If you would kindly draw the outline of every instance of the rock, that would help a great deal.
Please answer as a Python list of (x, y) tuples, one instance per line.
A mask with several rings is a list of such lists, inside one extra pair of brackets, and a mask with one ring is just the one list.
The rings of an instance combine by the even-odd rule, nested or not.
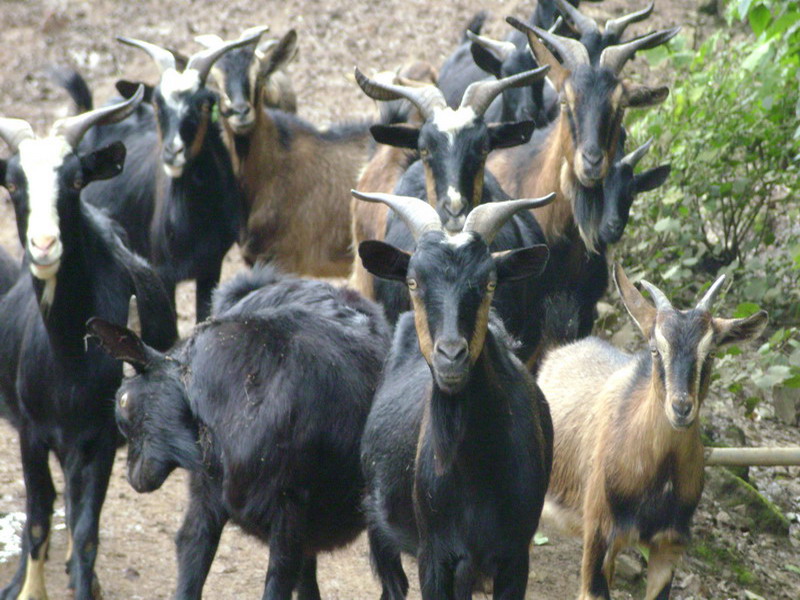
[(765, 598), (755, 593), (748, 590), (744, 590), (744, 596), (746, 600), (766, 600)]
[(123, 576), (126, 579), (132, 581), (140, 578), (140, 574), (135, 568), (129, 567), (125, 569)]
[(790, 388), (780, 387), (773, 390), (773, 404), (776, 418), (782, 422), (791, 425), (797, 425), (800, 418), (800, 388)]
[(733, 526), (742, 530), (787, 536), (789, 532), (789, 522), (779, 509), (749, 484), (726, 469), (710, 467), (706, 469), (706, 478), (705, 493), (721, 504), (733, 521)]
[(732, 520), (729, 514), (723, 510), (721, 510), (716, 514), (715, 519), (718, 524), (729, 526), (732, 525)]
[(694, 573), (690, 573), (683, 580), (679, 582), (678, 587), (683, 590), (688, 595), (695, 596), (695, 597), (700, 595), (702, 584), (700, 577)]
[(617, 557), (616, 564), (615, 575), (624, 580), (630, 582), (634, 582), (642, 576), (643, 572), (643, 568), (641, 562), (635, 557), (626, 554), (622, 554)]

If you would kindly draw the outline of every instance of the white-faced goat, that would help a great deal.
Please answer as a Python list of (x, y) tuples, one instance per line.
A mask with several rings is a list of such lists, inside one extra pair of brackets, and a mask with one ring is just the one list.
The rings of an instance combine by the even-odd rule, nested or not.
[(244, 274), (223, 287), (215, 302), (222, 311), (195, 328), (194, 334), (164, 355), (143, 343), (135, 332), (95, 318), (88, 327), (110, 354), (133, 365), (138, 374), (125, 380), (117, 393), (116, 420), (128, 440), (128, 480), (139, 493), (157, 490), (176, 467), (190, 470), (190, 504), (177, 537), (178, 575), (176, 598), (199, 600), (225, 523), (230, 519), (271, 547), (263, 599), (289, 600), (296, 588), (299, 600), (320, 600), (316, 574), (316, 554), (346, 545), (364, 529), (364, 517), (359, 504), (364, 484), (359, 466), (359, 443), (389, 343), (388, 328), (379, 308), (350, 290), (335, 288), (329, 284), (280, 276), (269, 265)]
[[(152, 91), (152, 100), (155, 111), (154, 128), (121, 126), (99, 129), (87, 140), (93, 149), (117, 139), (123, 139), (131, 154), (131, 167), (123, 176), (92, 191), (87, 199), (94, 204), (110, 208), (112, 215), (128, 230), (134, 249), (149, 257), (172, 294), (176, 283), (191, 279), (196, 280), (196, 314), (199, 322), (209, 314), (212, 291), (219, 281), (222, 259), (238, 237), (241, 217), (241, 199), (228, 151), (223, 141), (221, 127), (216, 117), (217, 94), (206, 88), (205, 83), (213, 64), (228, 51), (254, 42), (262, 32), (263, 28), (241, 39), (191, 55), (184, 71), (177, 71), (175, 56), (161, 47), (142, 41), (119, 37), (120, 42), (145, 50), (161, 70), (160, 81)], [(142, 223), (147, 223), (148, 235), (142, 233)]]
[(20, 241), (25, 251), (22, 270), (13, 288), (0, 299), (3, 322), (0, 332), (0, 395), (10, 404), (11, 421), (18, 429), (26, 493), (26, 521), (22, 536), (22, 555), (17, 573), (0, 593), (0, 599), (40, 600), (46, 597), (44, 571), (55, 492), (47, 459), (53, 451), (64, 471), (66, 516), (71, 551), (67, 564), (70, 585), (77, 600), (99, 599), (99, 585), (93, 569), (98, 552), (99, 519), (118, 441), (110, 399), (123, 376), (120, 365), (95, 348), (85, 348), (85, 323), (91, 315), (100, 315), (111, 322), (125, 323), (130, 295), (137, 294), (146, 318), (145, 340), (162, 350), (172, 345), (178, 333), (168, 297), (157, 275), (144, 261), (129, 251), (116, 234), (118, 226), (99, 210), (81, 200), (82, 189), (95, 181), (116, 176), (123, 170), (126, 149), (120, 141), (88, 154), (77, 154), (82, 135), (93, 125), (125, 117), (143, 97), (141, 89), (132, 100), (55, 122), (49, 137), (37, 138), (26, 121), (0, 118), (0, 136), (15, 152), (9, 159), (0, 161), (0, 182), (8, 191), (14, 205)]
[(474, 586), (484, 578), (494, 578), (494, 598), (523, 599), (529, 570), (529, 545), (536, 528), (549, 479), (553, 432), (545, 398), (511, 350), (511, 340), (490, 308), (495, 289), (511, 281), (540, 274), (548, 257), (547, 247), (540, 245), (492, 255), (488, 245), (512, 214), (552, 199), (486, 203), (470, 211), (461, 233), (448, 235), (435, 209), (416, 198), (354, 192), (358, 198), (386, 203), (403, 219), (418, 241), (412, 255), (381, 241), (365, 241), (358, 249), (366, 268), (376, 276), (406, 282), (415, 309), (401, 316), (362, 440), (362, 466), (366, 482), (365, 505), (373, 564), (382, 583), (384, 600), (403, 599), (409, 586), (400, 561), (401, 551), (418, 557), (422, 597), (426, 600), (469, 598)]
[[(226, 118), (226, 133), (230, 136), (238, 180), (244, 195), (244, 227), (240, 240), (243, 257), (249, 265), (259, 261), (270, 261), (285, 270), (314, 276), (347, 276), (352, 263), (350, 201), (349, 191), (357, 182), (360, 170), (368, 158), (371, 142), (366, 121), (342, 122), (323, 131), (292, 114), (272, 109), (254, 110), (254, 121), (246, 132), (239, 134)], [(260, 107), (269, 77), (292, 59), (296, 51), (297, 37), (295, 31), (289, 31), (262, 61), (256, 54), (252, 58), (256, 64), (248, 71), (230, 71), (226, 62), (219, 65), (229, 86), (238, 77), (240, 87), (248, 86), (254, 92), (250, 103)]]
[(640, 544), (650, 549), (646, 600), (667, 600), (676, 563), (689, 541), (691, 520), (703, 490), (704, 460), (698, 413), (709, 387), (715, 349), (757, 337), (766, 325), (767, 315), (762, 311), (741, 320), (712, 317), (710, 310), (725, 276), (719, 277), (693, 310), (676, 310), (658, 288), (642, 280), (656, 305), (649, 304), (628, 279), (619, 265), (613, 273), (622, 301), (647, 341), (648, 349), (632, 356), (595, 337), (587, 338), (549, 353), (541, 366), (538, 382), (549, 402), (555, 431), (554, 462), (544, 515), (574, 534), (584, 537), (580, 600), (609, 599), (616, 554), (627, 546)]

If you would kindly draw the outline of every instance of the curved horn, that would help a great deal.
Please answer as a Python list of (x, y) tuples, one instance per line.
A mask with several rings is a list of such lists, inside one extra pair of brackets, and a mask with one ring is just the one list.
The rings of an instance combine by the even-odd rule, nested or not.
[(21, 142), (27, 139), (34, 139), (35, 135), (29, 123), (21, 119), (11, 118), (0, 118), (0, 136), (9, 146), (14, 154), (16, 153)]
[(680, 31), (681, 27), (677, 27), (670, 29), (662, 30), (641, 36), (624, 43), (607, 47), (600, 55), (599, 66), (610, 68), (616, 75), (620, 72), (628, 60), (633, 57), (636, 51), (646, 49), (650, 49), (666, 42), (671, 39)]
[(487, 80), (474, 82), (468, 86), (461, 101), (460, 108), (471, 107), (477, 116), (482, 116), (495, 98), (505, 90), (514, 87), (522, 87), (544, 78), (550, 69), (549, 64), (541, 67), (497, 80)]
[(493, 53), (499, 60), (504, 61), (516, 50), (516, 46), (512, 42), (495, 40), (488, 37), (476, 34), (467, 29), (466, 34), (467, 38), (474, 43), (478, 44)]
[(127, 321), (127, 328), (134, 332), (137, 336), (141, 337), (142, 333), (141, 324), (138, 307), (138, 303), (136, 295), (132, 295), (129, 300), (129, 305)]
[(585, 35), (591, 33), (599, 31), (599, 28), (595, 20), (583, 14), (574, 6), (565, 0), (555, 0), (557, 9), (563, 15), (564, 19), (573, 25), (575, 30), (581, 35)]
[(620, 162), (628, 165), (633, 169), (647, 153), (652, 145), (654, 138), (651, 137), (643, 144), (632, 152), (625, 156), (623, 158)]
[(709, 312), (716, 298), (717, 297), (726, 278), (726, 274), (723, 274), (714, 282), (696, 306), (696, 310), (703, 310)]
[(477, 206), (467, 215), (462, 231), (473, 231), (481, 235), (487, 245), (491, 243), (504, 224), (518, 212), (525, 209), (534, 209), (550, 204), (556, 195), (554, 192), (544, 197), (532, 199), (520, 199), (486, 203)]
[(423, 234), (429, 231), (443, 231), (440, 217), (434, 208), (426, 202), (414, 197), (402, 196), (380, 193), (364, 193), (351, 189), (351, 194), (357, 199), (370, 202), (378, 202), (388, 205), (403, 220), (411, 232), (415, 240), (419, 239)]
[(588, 51), (584, 45), (578, 41), (567, 37), (560, 36), (535, 26), (529, 27), (545, 42), (558, 52), (560, 56), (562, 64), (571, 71), (578, 66), (590, 63)]
[(175, 56), (170, 51), (151, 43), (136, 39), (124, 37), (116, 37), (117, 41), (130, 46), (139, 48), (145, 51), (154, 61), (158, 66), (161, 73), (170, 68), (174, 69), (176, 66)]
[(447, 104), (441, 91), (436, 87), (432, 85), (413, 87), (382, 82), (371, 79), (366, 76), (356, 67), (355, 72), (355, 77), (358, 84), (366, 95), (376, 100), (389, 101), (405, 98), (415, 105), (425, 120), (432, 118), (434, 111), (445, 108)]
[(187, 63), (186, 70), (193, 69), (197, 71), (201, 82), (205, 82), (214, 63), (224, 54), (234, 49), (256, 42), (270, 27), (265, 26), (251, 28), (244, 33), (236, 40), (224, 42), (222, 45), (212, 48), (208, 48), (192, 55)]
[[(610, 19), (606, 21), (605, 28), (605, 32), (615, 36), (619, 41), (625, 30), (630, 24), (644, 20), (650, 16), (654, 8), (654, 3), (652, 0), (647, 8), (620, 17), (615, 19)], [(562, 3), (565, 0), (555, 0)]]
[(658, 288), (646, 280), (642, 279), (640, 282), (643, 287), (649, 292), (655, 304), (656, 310), (671, 310), (673, 309), (672, 305), (663, 292)]
[(143, 99), (144, 95), (144, 85), (140, 84), (134, 94), (123, 102), (93, 110), (82, 114), (57, 120), (52, 127), (51, 135), (64, 137), (72, 148), (77, 148), (85, 133), (94, 125), (102, 125), (117, 122), (125, 118), (133, 112)]
[(224, 40), (218, 35), (214, 34), (204, 34), (202, 35), (195, 36), (194, 41), (198, 43), (207, 48), (214, 48), (219, 46), (223, 44)]

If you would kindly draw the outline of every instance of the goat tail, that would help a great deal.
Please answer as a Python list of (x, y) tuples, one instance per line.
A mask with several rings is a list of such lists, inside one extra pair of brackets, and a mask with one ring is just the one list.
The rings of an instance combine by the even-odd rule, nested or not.
[(67, 67), (50, 67), (49, 74), (53, 81), (61, 87), (65, 89), (75, 104), (77, 115), (94, 109), (92, 93), (88, 84), (81, 74), (74, 69)]
[(470, 41), (466, 34), (469, 31), (475, 34), (480, 34), (487, 18), (488, 18), (488, 11), (482, 10), (475, 14), (467, 25), (463, 32), (461, 42), (464, 43)]

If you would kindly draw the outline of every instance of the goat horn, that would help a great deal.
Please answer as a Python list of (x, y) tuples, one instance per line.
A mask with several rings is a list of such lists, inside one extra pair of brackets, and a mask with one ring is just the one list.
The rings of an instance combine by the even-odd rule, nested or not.
[(652, 145), (654, 138), (651, 137), (643, 144), (632, 152), (625, 156), (620, 162), (628, 165), (633, 169), (647, 153)]
[(140, 84), (134, 94), (129, 98), (122, 102), (83, 113), (78, 115), (57, 120), (52, 127), (51, 135), (64, 137), (73, 149), (77, 148), (84, 135), (92, 126), (113, 123), (117, 122), (125, 118), (135, 110), (144, 97), (144, 85)]
[(214, 63), (224, 54), (234, 49), (256, 42), (270, 27), (265, 26), (251, 28), (236, 40), (224, 42), (222, 45), (212, 48), (208, 48), (192, 55), (189, 59), (185, 70), (193, 69), (197, 71), (201, 82), (205, 82)]
[(495, 40), (491, 38), (477, 34), (467, 29), (466, 33), (466, 37), (474, 43), (478, 44), (494, 54), (499, 60), (504, 61), (516, 50), (516, 46), (512, 42)]
[(17, 152), (20, 143), (25, 140), (35, 138), (35, 135), (29, 123), (21, 119), (11, 118), (0, 118), (0, 136), (9, 146), (14, 154)]
[(669, 310), (673, 309), (672, 305), (663, 292), (658, 287), (643, 279), (640, 282), (643, 287), (649, 292), (655, 304), (656, 310)]
[(194, 41), (198, 43), (207, 48), (214, 48), (219, 46), (223, 44), (224, 40), (218, 35), (214, 34), (202, 34), (204, 35), (199, 35), (194, 38)]
[[(605, 32), (615, 36), (619, 41), (625, 30), (630, 24), (644, 20), (650, 16), (654, 8), (654, 2), (651, 2), (647, 8), (613, 19), (606, 21), (605, 28)], [(562, 3), (565, 0), (555, 0)]]
[(567, 37), (560, 36), (535, 26), (528, 26), (535, 34), (559, 53), (563, 65), (572, 72), (577, 66), (590, 64), (588, 51), (584, 45), (578, 41)]
[(474, 82), (468, 86), (461, 101), (460, 108), (471, 107), (477, 116), (482, 116), (495, 98), (505, 90), (514, 87), (522, 87), (544, 78), (550, 69), (549, 64), (541, 67), (497, 80), (487, 80)]
[(127, 321), (127, 328), (134, 332), (137, 336), (141, 337), (142, 333), (141, 328), (141, 324), (138, 307), (138, 303), (136, 295), (132, 295), (129, 301), (129, 305)]
[(622, 44), (610, 46), (602, 51), (599, 61), (599, 66), (607, 67), (617, 74), (621, 71), (627, 61), (639, 50), (650, 49), (665, 43), (673, 37), (681, 30), (680, 26), (675, 28), (663, 30), (640, 36)]
[(710, 312), (712, 306), (721, 289), (726, 277), (723, 273), (711, 286), (697, 305), (695, 310), (702, 310)]
[(553, 24), (548, 30), (550, 33), (554, 33), (559, 30), (564, 23), (564, 19), (560, 14), (556, 19)]
[(374, 80), (367, 77), (356, 67), (355, 72), (356, 81), (366, 95), (376, 100), (383, 101), (389, 101), (405, 98), (415, 105), (425, 120), (429, 120), (436, 110), (446, 108), (447, 104), (441, 91), (433, 85), (414, 87), (387, 83)]
[(557, 8), (567, 22), (574, 26), (577, 33), (584, 35), (599, 31), (599, 28), (595, 20), (583, 14), (574, 6), (565, 0), (556, 0), (556, 4)]
[(440, 217), (434, 208), (426, 202), (414, 197), (403, 196), (381, 193), (367, 193), (351, 190), (351, 194), (357, 199), (370, 202), (378, 202), (388, 205), (403, 220), (416, 241), (425, 233), (429, 231), (443, 231)]
[(520, 199), (486, 203), (477, 206), (467, 215), (462, 231), (472, 231), (480, 234), (487, 245), (491, 244), (497, 234), (507, 221), (520, 211), (526, 209), (533, 209), (545, 206), (553, 201), (557, 194), (553, 192), (544, 197), (532, 199)]
[(174, 69), (176, 66), (175, 56), (170, 51), (151, 43), (136, 39), (124, 37), (117, 37), (117, 41), (130, 46), (139, 48), (145, 51), (154, 61), (159, 67), (161, 74), (168, 69)]

